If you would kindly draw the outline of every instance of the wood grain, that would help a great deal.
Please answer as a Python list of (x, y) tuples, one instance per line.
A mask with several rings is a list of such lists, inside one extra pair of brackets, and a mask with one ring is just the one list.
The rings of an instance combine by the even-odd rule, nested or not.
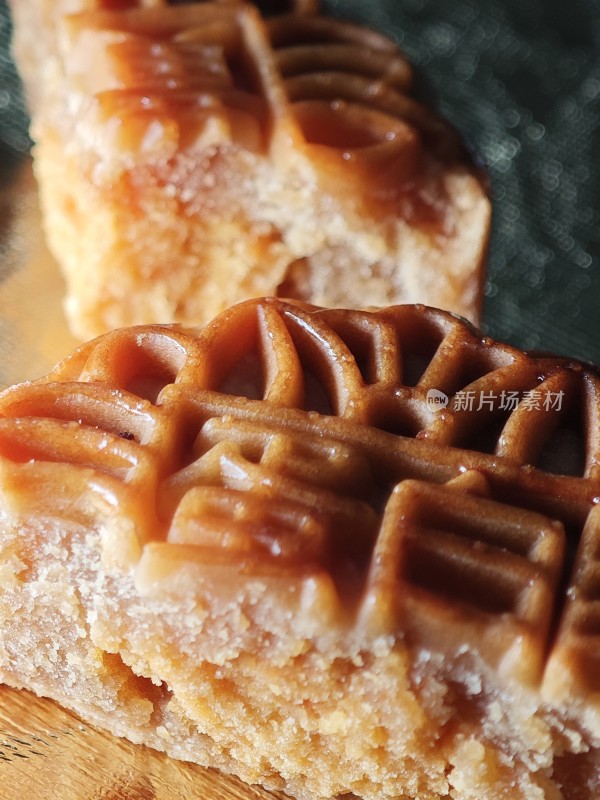
[(75, 715), (51, 701), (39, 698), (28, 692), (15, 690), (2, 686), (0, 690), (0, 800), (262, 800), (282, 800), (283, 795), (248, 786), (235, 778), (191, 764), (176, 761), (148, 748), (132, 744), (81, 722)]

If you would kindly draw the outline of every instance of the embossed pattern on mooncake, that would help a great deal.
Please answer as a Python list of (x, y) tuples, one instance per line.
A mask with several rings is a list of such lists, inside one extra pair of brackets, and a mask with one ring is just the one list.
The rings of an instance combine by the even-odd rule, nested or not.
[[(229, 0), (178, 4), (95, 4), (50, 10), (34, 0), (15, 10), (16, 45), (31, 90), (32, 134), (37, 143), (35, 164), (48, 242), (67, 280), (67, 320), (82, 340), (125, 324), (154, 323), (204, 324), (232, 303), (268, 294), (331, 307), (385, 306), (401, 302), (422, 302), (478, 320), (490, 218), (486, 179), (453, 127), (414, 97), (412, 67), (396, 44), (380, 33), (318, 13), (311, 2), (259, 4)], [(38, 49), (27, 44), (47, 15), (53, 18)]]
[[(47, 464), (65, 466), (49, 484), (65, 481), (66, 474), (117, 499), (96, 509), (101, 514), (134, 514), (146, 573), (153, 574), (152, 562), (193, 561), (210, 580), (211, 570), (318, 587), (319, 604), (296, 611), (368, 637), (402, 632), (410, 641), (456, 653), (468, 641), (502, 673), (543, 688), (551, 700), (570, 675), (569, 692), (595, 682), (589, 663), (598, 657), (584, 643), (594, 634), (595, 506), (599, 495), (598, 454), (598, 376), (593, 370), (564, 359), (530, 356), (487, 339), (450, 314), (416, 306), (368, 312), (307, 308), (264, 299), (234, 306), (201, 331), (152, 326), (115, 331), (80, 349), (43, 381), (11, 389), (2, 397), (2, 453), (27, 476), (27, 491)], [(64, 514), (60, 492), (45, 496), (46, 503)], [(567, 664), (556, 687), (556, 661)], [(442, 409), (431, 403), (432, 395), (447, 399)], [(550, 646), (558, 624), (559, 639)]]

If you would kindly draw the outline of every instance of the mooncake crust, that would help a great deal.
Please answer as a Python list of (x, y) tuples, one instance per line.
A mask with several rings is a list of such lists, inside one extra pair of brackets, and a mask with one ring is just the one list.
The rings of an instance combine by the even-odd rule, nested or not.
[[(53, 50), (42, 58), (28, 83), (43, 88), (43, 97), (32, 99), (35, 165), (48, 241), (67, 282), (66, 309), (72, 329), (83, 339), (118, 326), (151, 322), (202, 324), (236, 301), (268, 294), (329, 306), (352, 307), (423, 301), (478, 321), (490, 220), (490, 203), (483, 171), (475, 165), (453, 127), (413, 97), (412, 66), (391, 39), (363, 27), (317, 13), (310, 4), (297, 4), (291, 12), (265, 17), (254, 4), (226, 1), (114, 9), (95, 3), (52, 12), (55, 26), (47, 36)], [(38, 0), (27, 0), (18, 14), (33, 18), (16, 21), (17, 36), (32, 35)]]
[(454, 315), (420, 306), (400, 306), (371, 312), (322, 309), (272, 298), (235, 305), (202, 329), (150, 325), (115, 331), (81, 347), (45, 379), (9, 389), (0, 396), (1, 549), (0, 614), (5, 616), (0, 642), (2, 680), (57, 699), (94, 723), (179, 757), (220, 768), (302, 799), (352, 794), (360, 798), (592, 800), (599, 768), (597, 607), (600, 383), (596, 369), (567, 359), (530, 355), (488, 339)]

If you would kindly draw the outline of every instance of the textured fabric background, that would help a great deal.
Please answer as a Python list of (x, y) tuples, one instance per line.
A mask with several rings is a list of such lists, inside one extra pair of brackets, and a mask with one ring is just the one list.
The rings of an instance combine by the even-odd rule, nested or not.
[[(523, 347), (543, 349), (600, 362), (600, 2), (593, 0), (402, 0), (330, 0), (322, 4), (329, 12), (365, 23), (395, 38), (416, 66), (422, 90), (434, 98), (443, 114), (453, 121), (489, 168), (495, 212), (486, 290), (485, 327), (490, 334)], [(10, 28), (4, 0), (0, 0), (0, 181), (8, 181), (12, 168), (28, 149), (26, 118), (16, 76), (8, 52)]]
[(25, 110), (18, 77), (11, 58), (9, 49), (11, 32), (11, 28), (5, 0), (0, 0), (0, 181), (6, 182), (18, 161), (27, 151), (30, 144), (27, 132), (27, 118)]

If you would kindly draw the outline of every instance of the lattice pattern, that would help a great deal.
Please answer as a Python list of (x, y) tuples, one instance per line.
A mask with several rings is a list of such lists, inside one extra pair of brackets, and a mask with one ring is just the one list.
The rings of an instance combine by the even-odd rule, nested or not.
[[(230, 0), (178, 4), (86, 4), (86, 10), (61, 16), (59, 7), (28, 0), (15, 9), (16, 50), (26, 72), (28, 59), (38, 62), (31, 88), (44, 96), (32, 102), (38, 178), (49, 246), (66, 276), (66, 313), (74, 333), (82, 338), (137, 322), (203, 324), (234, 303), (253, 296), (274, 295), (329, 306), (354, 307), (418, 301), (450, 310), (474, 320), (479, 311), (490, 208), (484, 179), (452, 128), (412, 98), (412, 69), (397, 46), (382, 35), (353, 24), (317, 14), (311, 2), (260, 4)], [(47, 52), (30, 44), (45, 12), (61, 23), (49, 26)], [(136, 303), (123, 302), (135, 292)]]
[[(306, 154), (316, 165), (324, 181), (334, 187), (340, 180), (340, 161), (344, 160), (344, 181), (378, 181), (390, 195), (385, 202), (398, 203), (398, 184), (404, 191), (425, 169), (423, 148), (443, 160), (456, 160), (464, 155), (458, 138), (449, 127), (409, 97), (413, 71), (399, 50), (385, 37), (352, 24), (307, 13), (277, 15), (266, 22), (251, 4), (227, 0), (171, 6), (167, 3), (127, 4), (119, 10), (98, 10), (67, 17), (63, 56), (71, 88), (81, 91), (87, 109), (91, 93), (99, 104), (99, 119), (109, 136), (117, 118), (121, 121), (114, 145), (126, 155), (197, 147), (201, 144), (232, 141), (254, 151), (272, 148), (274, 158), (288, 162), (290, 145)], [(435, 218), (435, 208), (424, 209), (414, 197), (405, 203), (405, 212)], [(311, 4), (300, 4), (294, 11), (311, 12)]]
[(482, 651), (503, 670), (528, 682), (537, 682), (540, 677), (564, 555), (564, 531), (559, 523), (550, 522), (546, 517), (489, 500), (490, 486), (480, 472), (466, 472), (443, 486), (407, 480), (396, 486), (386, 507), (372, 561), (368, 597), (365, 604), (367, 625), (386, 633), (395, 631), (401, 618), (406, 638), (434, 650), (441, 646), (449, 655), (468, 647)]
[[(573, 574), (566, 592), (566, 604), (555, 645), (550, 656), (544, 687), (545, 694), (551, 699), (557, 698), (568, 703), (578, 695), (588, 704), (589, 694), (597, 693), (600, 686), (599, 676), (600, 652), (598, 647), (600, 632), (600, 509), (595, 505), (586, 522), (577, 554)], [(590, 714), (597, 712), (597, 703), (589, 703)], [(600, 502), (600, 497), (594, 497), (594, 504)]]
[[(21, 74), (25, 81), (29, 103), (34, 110), (44, 99), (44, 93), (41, 88), (55, 68), (53, 61), (58, 58), (57, 34), (65, 16), (92, 12), (105, 12), (122, 13), (124, 21), (128, 19), (131, 11), (144, 10), (149, 21), (159, 19), (163, 10), (171, 6), (178, 6), (175, 10), (184, 21), (189, 18), (188, 5), (222, 5), (232, 11), (232, 7), (241, 5), (242, 0), (191, 0), (185, 3), (180, 0), (55, 0), (51, 3), (44, 0), (28, 0), (24, 2), (9, 0), (9, 5), (17, 25), (17, 39), (16, 46)], [(254, 3), (264, 16), (293, 13), (299, 14), (316, 12), (318, 8), (317, 0), (260, 0)]]
[[(4, 479), (21, 505), (76, 517), (86, 507), (86, 519), (132, 518), (148, 576), (170, 564), (194, 561), (203, 574), (224, 573), (318, 587), (320, 607), (301, 611), (371, 636), (402, 631), (408, 640), (454, 653), (470, 644), (502, 672), (529, 683), (540, 683), (550, 651), (545, 691), (558, 698), (563, 687), (595, 685), (596, 592), (598, 469), (598, 374), (564, 359), (531, 356), (492, 342), (449, 314), (414, 305), (373, 312), (310, 309), (270, 299), (246, 302), (230, 309), (201, 331), (152, 326), (115, 331), (79, 349), (43, 381), (9, 389), (1, 398), (0, 442)], [(514, 409), (462, 408), (466, 391), (484, 398), (509, 392), (522, 393)], [(537, 405), (531, 392), (561, 394), (561, 407)], [(563, 590), (576, 549), (579, 553), (565, 612)], [(449, 394), (443, 411), (431, 407), (430, 390)], [(80, 503), (67, 502), (60, 485), (75, 486)], [(579, 429), (578, 474), (562, 474), (569, 471)], [(555, 621), (562, 618), (558, 646), (549, 651)]]

